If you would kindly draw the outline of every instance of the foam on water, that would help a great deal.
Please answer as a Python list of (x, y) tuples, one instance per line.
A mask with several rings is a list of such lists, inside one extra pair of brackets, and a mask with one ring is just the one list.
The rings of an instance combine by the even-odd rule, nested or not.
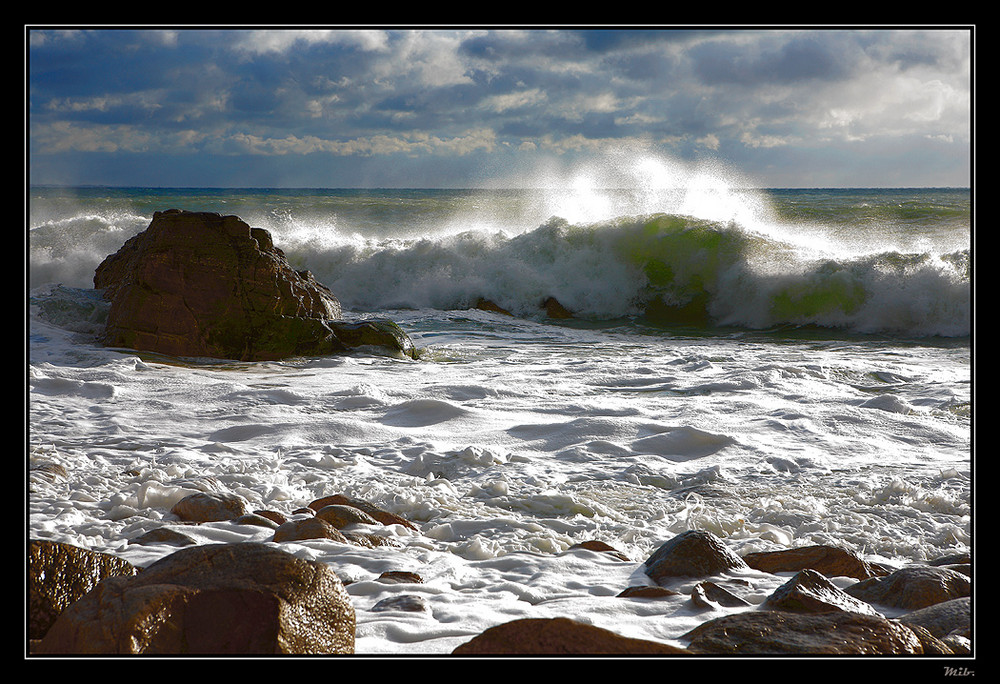
[[(477, 230), (457, 230), (433, 192), (397, 200), (421, 205), (441, 231), (408, 236), (384, 223), (368, 232), (298, 219), (302, 212), (269, 213), (277, 243), (299, 265), (308, 265), (358, 316), (370, 308), (399, 322), (422, 351), (417, 361), (362, 354), (257, 364), (181, 359), (102, 348), (91, 337), (100, 328), (102, 304), (84, 281), (34, 287), (28, 313), (29, 467), (55, 462), (67, 468), (65, 479), (29, 471), (28, 536), (70, 542), (147, 565), (175, 548), (128, 543), (151, 529), (171, 526), (200, 543), (271, 540), (272, 531), (224, 522), (176, 526), (169, 507), (193, 491), (224, 491), (241, 495), (255, 508), (291, 512), (324, 495), (340, 493), (371, 501), (415, 522), (417, 531), (398, 525), (365, 529), (393, 542), (374, 549), (314, 540), (280, 545), (300, 557), (329, 562), (346, 582), (357, 613), (358, 653), (444, 654), (490, 626), (522, 617), (570, 616), (633, 637), (672, 641), (707, 618), (683, 595), (666, 600), (619, 599), (626, 586), (650, 584), (641, 564), (661, 543), (687, 528), (712, 531), (737, 553), (828, 542), (895, 567), (969, 549), (971, 542), (971, 367), (968, 341), (855, 335), (825, 330), (755, 331), (780, 303), (792, 307), (786, 318), (864, 328), (872, 316), (945, 335), (946, 323), (967, 322), (968, 290), (947, 254), (932, 250), (919, 257), (822, 251), (824, 262), (808, 260), (806, 247), (777, 234), (771, 208), (731, 185), (651, 163), (629, 197), (597, 192), (605, 178), (591, 174), (576, 189), (594, 200), (585, 215), (560, 214), (522, 199), (513, 223), (480, 217)], [(29, 237), (33, 269), (57, 249), (88, 264), (149, 220), (93, 221), (48, 218)], [(742, 327), (657, 326), (649, 301), (686, 295), (722, 322), (743, 316)], [(591, 317), (559, 324), (533, 312), (522, 319), (465, 308), (481, 295), (526, 314), (544, 293)], [(748, 601), (758, 605), (785, 578), (748, 573)], [(375, 580), (387, 570), (410, 570), (424, 577), (422, 584), (388, 585)], [(666, 213), (662, 201), (671, 172), (692, 181)], [(380, 601), (403, 594), (420, 598), (415, 612), (375, 609)], [(571, 547), (594, 538), (614, 546), (632, 561)], [(716, 195), (715, 216), (693, 216), (700, 182), (705, 196)], [(853, 313), (846, 309), (857, 286), (866, 293)], [(90, 243), (72, 247), (74, 230), (85, 232)]]

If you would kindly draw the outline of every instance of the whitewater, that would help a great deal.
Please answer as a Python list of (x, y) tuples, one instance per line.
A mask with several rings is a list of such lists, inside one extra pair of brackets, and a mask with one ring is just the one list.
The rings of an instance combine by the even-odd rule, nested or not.
[[(148, 565), (177, 547), (129, 543), (150, 530), (171, 526), (199, 543), (270, 541), (273, 530), (224, 522), (182, 526), (168, 511), (180, 498), (199, 491), (229, 492), (286, 515), (327, 494), (360, 497), (415, 522), (417, 531), (398, 525), (369, 529), (392, 543), (372, 550), (318, 539), (279, 545), (299, 557), (328, 562), (345, 582), (357, 614), (356, 652), (365, 656), (444, 655), (490, 626), (525, 617), (569, 617), (629, 636), (672, 643), (707, 618), (685, 595), (656, 600), (617, 597), (628, 586), (650, 584), (641, 563), (665, 541), (687, 529), (710, 530), (738, 554), (814, 544), (833, 544), (894, 568), (972, 549), (973, 542), (972, 217), (969, 189), (755, 190), (704, 172), (644, 182), (606, 190), (607, 178), (583, 178), (564, 190), (420, 190), (29, 188), (26, 251), (26, 537), (62, 541)], [(388, 317), (400, 324), (420, 350), (418, 360), (364, 353), (259, 363), (173, 358), (98, 345), (103, 305), (91, 282), (98, 263), (149, 224), (153, 212), (173, 208), (236, 214), (255, 227), (266, 228), (296, 268), (307, 268), (339, 297), (349, 318)], [(761, 603), (786, 577), (751, 573), (750, 603)], [(390, 569), (416, 572), (423, 583), (384, 584), (376, 578)], [(403, 594), (413, 597), (410, 610), (375, 610), (380, 601)], [(553, 296), (575, 316), (550, 319), (540, 303)], [(588, 540), (604, 541), (629, 559), (573, 547)], [(42, 477), (38, 466), (61, 464), (67, 477)], [(508, 313), (477, 309), (485, 299)]]

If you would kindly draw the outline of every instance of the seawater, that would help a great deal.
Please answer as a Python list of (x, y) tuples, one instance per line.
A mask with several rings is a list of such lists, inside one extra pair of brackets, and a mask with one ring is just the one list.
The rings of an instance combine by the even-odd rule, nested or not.
[[(582, 184), (568, 190), (422, 190), (29, 188), (27, 241), (27, 464), (60, 463), (69, 477), (52, 481), (29, 474), (27, 536), (77, 544), (147, 565), (175, 548), (128, 543), (150, 529), (172, 525), (169, 508), (192, 491), (233, 491), (258, 507), (290, 512), (325, 494), (341, 493), (364, 498), (417, 522), (419, 529), (378, 528), (394, 545), (368, 550), (316, 540), (282, 546), (297, 555), (331, 563), (347, 584), (358, 614), (357, 652), (370, 654), (444, 654), (489, 626), (517, 618), (568, 616), (635, 637), (672, 641), (707, 618), (685, 600), (618, 599), (628, 585), (648, 584), (641, 563), (663, 542), (685, 529), (711, 530), (738, 553), (831, 543), (895, 567), (972, 549), (972, 204), (969, 189), (749, 189), (693, 178), (680, 187), (639, 185), (613, 191)], [(154, 211), (172, 208), (236, 214), (253, 226), (266, 228), (296, 268), (308, 268), (340, 297), (347, 317), (386, 316), (400, 323), (421, 350), (417, 361), (363, 354), (257, 363), (175, 358), (102, 347), (93, 340), (101, 320), (91, 282), (96, 264), (148, 225)], [(269, 530), (226, 523), (176, 527), (199, 543), (270, 539)], [(418, 612), (372, 610), (379, 601), (403, 591), (424, 601)], [(782, 579), (750, 573), (745, 598), (759, 604)], [(414, 570), (425, 582), (401, 587), (374, 581), (383, 570)], [(632, 562), (570, 547), (593, 538), (619, 548)], [(572, 320), (551, 320), (539, 306), (550, 295), (576, 314)], [(513, 315), (473, 309), (482, 297)]]

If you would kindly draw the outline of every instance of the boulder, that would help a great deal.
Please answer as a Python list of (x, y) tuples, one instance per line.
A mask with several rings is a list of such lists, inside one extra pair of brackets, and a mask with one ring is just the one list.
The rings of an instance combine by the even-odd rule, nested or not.
[(29, 544), (27, 573), (28, 595), (28, 639), (39, 639), (44, 636), (60, 614), (69, 606), (89, 592), (102, 580), (108, 577), (136, 575), (138, 569), (123, 559), (107, 554), (48, 540), (31, 540)]
[(428, 611), (429, 607), (425, 599), (421, 596), (409, 594), (404, 594), (399, 596), (389, 597), (378, 602), (370, 609), (374, 612), (386, 612), (390, 611), (413, 612), (421, 612)]
[(291, 654), (354, 653), (355, 614), (349, 596), (334, 571), (326, 564), (301, 559), (263, 543), (210, 544), (181, 550), (158, 561), (133, 577), (110, 577), (63, 612), (34, 652), (43, 654)]
[(620, 592), (617, 596), (623, 598), (657, 599), (675, 596), (680, 596), (679, 592), (659, 586), (630, 586)]
[(836, 611), (845, 611), (873, 615), (881, 615), (869, 604), (844, 592), (823, 575), (815, 570), (807, 569), (797, 573), (787, 582), (776, 589), (765, 601), (761, 607), (765, 609), (807, 613), (824, 613)]
[(423, 579), (419, 574), (409, 571), (386, 571), (379, 575), (377, 581), (390, 584), (403, 583), (423, 583)]
[(846, 587), (845, 592), (866, 602), (882, 606), (907, 610), (916, 610), (946, 601), (971, 596), (971, 579), (964, 574), (943, 567), (925, 566), (910, 566), (898, 570), (884, 577), (868, 579)]
[(370, 346), (390, 349), (391, 353), (414, 356), (412, 342), (394, 323), (387, 321), (342, 322), (339, 299), (307, 271), (295, 271), (265, 230), (251, 227), (238, 217), (206, 212), (170, 210), (156, 213), (145, 231), (127, 241), (118, 252), (106, 258), (95, 271), (94, 285), (110, 302), (103, 338), (106, 345), (178, 356), (205, 357), (250, 361), (273, 360), (296, 356), (322, 356)]
[(746, 563), (738, 556), (725, 546), (721, 540), (710, 532), (695, 530), (689, 530), (678, 535), (666, 542), (652, 555), (645, 562), (645, 573), (659, 584), (675, 577), (702, 577), (720, 574), (732, 570), (744, 570), (749, 569)]
[(380, 508), (364, 500), (340, 494), (335, 494), (316, 499), (308, 504), (308, 508), (313, 511), (318, 511), (329, 505), (340, 505), (353, 507), (358, 509), (372, 518), (384, 525), (391, 525), (398, 524), (413, 530), (417, 530), (416, 525), (407, 519)]
[(502, 655), (668, 655), (685, 654), (685, 650), (668, 644), (626, 637), (602, 628), (582, 623), (566, 618), (526, 618), (499, 625), (489, 629), (453, 650), (453, 655), (479, 656)]
[(583, 542), (572, 545), (569, 549), (584, 549), (596, 552), (605, 553), (613, 557), (626, 562), (630, 562), (630, 559), (623, 553), (605, 542), (597, 540), (588, 540)]
[(501, 307), (492, 301), (484, 298), (478, 298), (473, 307), (473, 308), (485, 311), (502, 314), (502, 315), (511, 316), (513, 315), (507, 310)]
[(563, 306), (556, 298), (550, 296), (542, 302), (541, 307), (549, 318), (558, 319), (569, 319), (574, 318), (574, 314)]
[(170, 528), (163, 527), (161, 528), (155, 528), (139, 536), (129, 540), (129, 544), (135, 544), (144, 546), (160, 544), (179, 547), (195, 545), (197, 542), (189, 536)]
[(233, 494), (219, 493), (199, 492), (187, 496), (176, 503), (171, 509), (171, 513), (177, 516), (182, 521), (199, 523), (207, 522), (233, 520), (250, 512), (247, 502), (241, 497)]
[(719, 607), (748, 607), (752, 605), (748, 601), (713, 582), (707, 581), (702, 581), (692, 588), (691, 599), (695, 607), (703, 609), (715, 609)]
[(346, 505), (332, 504), (323, 507), (316, 512), (315, 517), (324, 520), (336, 528), (341, 529), (353, 524), (361, 524), (380, 525), (378, 521), (360, 509)]
[(278, 543), (314, 539), (327, 539), (343, 543), (349, 543), (348, 539), (336, 528), (327, 521), (314, 517), (290, 520), (280, 525), (276, 530), (272, 541)]
[(883, 617), (843, 611), (819, 614), (810, 614), (768, 610), (756, 611), (751, 610), (714, 619), (700, 625), (680, 638), (689, 642), (688, 651), (701, 655), (901, 655), (915, 655), (924, 653), (920, 639), (907, 627)]
[(920, 626), (925, 628), (933, 635), (939, 638), (943, 638), (955, 634), (965, 637), (971, 637), (971, 598), (965, 597), (938, 603), (910, 612), (897, 618), (898, 621), (909, 626)]
[(770, 573), (795, 572), (806, 569), (812, 569), (829, 577), (844, 576), (862, 580), (888, 574), (883, 568), (865, 561), (850, 551), (827, 545), (815, 545), (776, 551), (749, 553), (742, 558), (751, 568)]

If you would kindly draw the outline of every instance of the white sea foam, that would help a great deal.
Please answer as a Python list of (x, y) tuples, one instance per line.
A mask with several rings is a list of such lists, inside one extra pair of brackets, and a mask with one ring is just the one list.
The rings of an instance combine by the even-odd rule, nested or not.
[[(673, 340), (521, 322), (485, 312), (469, 312), (462, 322), (436, 312), (392, 312), (409, 329), (431, 360), (414, 361), (362, 356), (259, 364), (181, 364), (100, 349), (32, 319), (30, 374), (31, 465), (54, 461), (67, 468), (69, 479), (36, 485), (29, 499), (29, 534), (115, 553), (142, 566), (171, 551), (173, 547), (128, 544), (143, 532), (172, 523), (168, 508), (187, 494), (204, 490), (236, 492), (256, 507), (290, 512), (325, 494), (342, 493), (367, 499), (414, 521), (419, 529), (377, 528), (399, 546), (366, 549), (318, 540), (281, 545), (297, 555), (329, 562), (346, 581), (358, 615), (358, 653), (444, 654), (489, 626), (525, 616), (570, 616), (635, 637), (673, 641), (704, 618), (682, 598), (660, 602), (615, 596), (630, 584), (648, 584), (641, 563), (660, 543), (686, 528), (708, 529), (738, 552), (829, 542), (899, 566), (970, 545), (968, 422), (954, 406), (968, 401), (966, 352), (947, 348), (885, 349), (809, 343), (772, 345), (699, 339)], [(199, 543), (271, 540), (271, 531), (226, 522), (177, 527)], [(379, 601), (404, 593), (424, 599), (419, 612), (373, 611)], [(570, 546), (593, 538), (605, 541), (628, 555), (631, 563)], [(384, 585), (374, 579), (386, 570), (411, 570), (423, 576), (424, 584)], [(753, 574), (753, 596), (764, 594), (781, 579)], [(510, 324), (511, 338), (496, 334)]]
[[(273, 531), (225, 522), (177, 526), (168, 509), (185, 495), (199, 491), (236, 492), (254, 508), (291, 513), (320, 496), (339, 493), (366, 499), (416, 523), (366, 529), (395, 542), (372, 550), (320, 539), (280, 545), (298, 556), (329, 562), (346, 582), (357, 613), (357, 652), (368, 654), (445, 654), (489, 626), (526, 616), (568, 616), (635, 637), (671, 641), (707, 618), (684, 595), (662, 600), (618, 598), (629, 585), (649, 584), (641, 563), (663, 542), (685, 529), (710, 530), (738, 553), (817, 543), (834, 544), (895, 567), (971, 548), (971, 366), (968, 340), (855, 334), (846, 328), (756, 329), (760, 289), (799, 313), (836, 299), (836, 283), (868, 285), (869, 297), (849, 317), (850, 326), (893, 319), (912, 332), (969, 333), (968, 281), (962, 282), (962, 257), (930, 250), (924, 256), (844, 254), (832, 266), (768, 271), (749, 246), (778, 244), (775, 237), (748, 230), (765, 210), (743, 203), (737, 225), (730, 205), (725, 225), (662, 251), (658, 266), (606, 256), (638, 243), (634, 257), (677, 233), (644, 217), (594, 218), (592, 223), (540, 219), (523, 205), (514, 214), (532, 227), (463, 231), (402, 237), (383, 222), (366, 234), (291, 230), (319, 200), (306, 192), (295, 210), (270, 226), (297, 267), (308, 266), (346, 302), (353, 317), (370, 308), (399, 322), (422, 351), (417, 362), (364, 354), (265, 363), (201, 362), (101, 348), (91, 337), (100, 327), (102, 304), (81, 275), (143, 222), (124, 220), (108, 231), (50, 216), (29, 236), (31, 269), (51, 281), (48, 255), (58, 245), (80, 263), (58, 282), (33, 288), (28, 309), (28, 466), (59, 463), (68, 477), (29, 477), (27, 534), (109, 552), (144, 566), (175, 549), (128, 543), (149, 530), (171, 525), (199, 543), (270, 541)], [(716, 290), (715, 309), (745, 316), (744, 327), (667, 326), (627, 318), (636, 296), (670, 268), (701, 263), (688, 279), (755, 286)], [(559, 324), (536, 311), (543, 294), (593, 316)], [(757, 605), (785, 578), (749, 573), (746, 599)], [(423, 599), (417, 612), (373, 610), (380, 601), (405, 593)], [(388, 569), (418, 572), (423, 584), (388, 585), (375, 579)], [(525, 315), (522, 319), (468, 308), (480, 295)], [(612, 545), (632, 560), (570, 547), (594, 538)], [(701, 253), (715, 249), (708, 261), (669, 261), (672, 249)], [(84, 225), (91, 242), (77, 247), (54, 227), (74, 232)], [(798, 303), (780, 299), (782, 279), (796, 279)], [(727, 244), (739, 247), (741, 258), (719, 265)], [(809, 322), (839, 324), (834, 309)], [(405, 201), (423, 203), (441, 199), (430, 192)], [(717, 186), (705, 189), (730, 199), (736, 192)], [(820, 280), (826, 289), (801, 289)]]

